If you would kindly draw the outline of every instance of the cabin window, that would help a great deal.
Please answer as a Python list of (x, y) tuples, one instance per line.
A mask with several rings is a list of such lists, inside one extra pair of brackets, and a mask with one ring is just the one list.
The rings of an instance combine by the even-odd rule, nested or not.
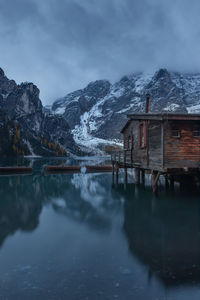
[(142, 148), (145, 148), (146, 146), (146, 141), (147, 137), (146, 139), (147, 135), (146, 133), (147, 129), (146, 122), (142, 122), (144, 123), (139, 124), (138, 131), (138, 146)]
[(172, 129), (172, 137), (180, 138), (180, 130), (176, 129)]
[(200, 137), (200, 129), (195, 129), (193, 132), (193, 137)]

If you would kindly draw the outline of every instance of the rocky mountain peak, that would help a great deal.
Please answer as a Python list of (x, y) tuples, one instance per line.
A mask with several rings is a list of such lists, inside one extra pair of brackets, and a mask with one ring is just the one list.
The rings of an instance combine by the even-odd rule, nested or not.
[(88, 95), (86, 96), (93, 97), (103, 97), (109, 92), (111, 84), (109, 81), (105, 80), (99, 80), (92, 82), (87, 85), (87, 87), (82, 91)]
[(156, 72), (154, 76), (155, 80), (163, 79), (168, 80), (170, 78), (170, 74), (167, 69), (163, 68), (160, 69)]
[[(4, 75), (0, 77), (0, 114), (3, 118), (0, 118), (0, 134), (1, 138), (0, 143), (0, 155), (22, 155), (22, 153), (26, 155), (49, 155), (53, 156), (58, 155), (65, 155), (66, 152), (76, 152), (80, 150), (75, 144), (67, 122), (63, 117), (44, 113), (42, 103), (39, 97), (40, 91), (37, 86), (32, 83), (25, 82), (18, 85), (12, 80), (10, 80)], [(0, 73), (4, 74), (3, 69)]]
[(5, 100), (3, 104), (3, 107), (6, 113), (10, 118), (23, 116), (25, 114), (32, 114), (37, 112), (42, 113), (42, 104), (40, 99), (39, 96), (40, 91), (39, 90), (33, 83), (21, 83), (21, 84), (14, 87), (11, 92), (7, 95)]
[(0, 68), (0, 77), (4, 77), (5, 76), (4, 72), (2, 68)]
[(132, 76), (123, 76), (120, 80), (116, 85), (117, 87), (122, 88), (130, 88), (130, 85), (133, 89), (135, 85), (135, 80), (133, 80)]
[(139, 113), (144, 112), (145, 106), (145, 96), (147, 92), (151, 95), (150, 107), (150, 112), (154, 113), (165, 112), (181, 113), (194, 112), (193, 106), (200, 110), (200, 74), (181, 74), (176, 72), (170, 72), (163, 67), (153, 74), (137, 73), (122, 77), (118, 82), (111, 84), (107, 81), (96, 81), (91, 83), (84, 89), (69, 94), (55, 102), (56, 106), (56, 111), (60, 112), (64, 112), (63, 116), (68, 121), (74, 135), (75, 141), (82, 146), (101, 143), (108, 143), (109, 139), (121, 138), (120, 131), (126, 121), (126, 115), (132, 113)]
[(4, 71), (0, 68), (0, 93), (3, 97), (4, 98), (12, 91), (17, 87), (17, 86), (14, 80), (9, 80), (5, 75)]

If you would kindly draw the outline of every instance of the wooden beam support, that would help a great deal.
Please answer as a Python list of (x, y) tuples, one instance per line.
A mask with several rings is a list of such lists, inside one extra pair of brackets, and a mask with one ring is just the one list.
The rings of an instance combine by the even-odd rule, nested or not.
[(112, 165), (112, 182), (114, 185), (114, 180), (115, 170), (115, 166), (113, 162)]
[(174, 187), (174, 176), (172, 175), (170, 175), (170, 189), (172, 189), (173, 191)]
[(157, 191), (158, 185), (158, 181), (160, 176), (160, 172), (154, 171), (152, 173), (152, 189), (153, 193), (156, 193)]
[(166, 173), (165, 178), (165, 187), (167, 191), (169, 188), (169, 183), (168, 178)]
[(119, 167), (117, 163), (115, 168), (116, 172), (116, 184), (118, 184), (119, 180)]
[(127, 184), (127, 168), (124, 168), (124, 183)]
[(141, 170), (141, 177), (142, 185), (145, 185), (145, 170)]
[(140, 184), (140, 172), (139, 168), (135, 168), (135, 184), (138, 185)]

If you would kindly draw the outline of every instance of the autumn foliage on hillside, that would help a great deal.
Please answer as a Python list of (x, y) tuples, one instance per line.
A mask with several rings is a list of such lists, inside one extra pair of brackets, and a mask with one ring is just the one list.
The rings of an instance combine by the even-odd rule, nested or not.
[(58, 143), (54, 143), (54, 142), (43, 137), (42, 136), (36, 137), (28, 130), (25, 135), (20, 133), (20, 129), (17, 121), (9, 120), (9, 118), (4, 116), (4, 121), (0, 125), (0, 139), (1, 137), (0, 154), (3, 156), (18, 156), (31, 155), (30, 151), (30, 147), (39, 151), (41, 156), (48, 153), (48, 156), (66, 156), (67, 153), (65, 149), (61, 147)]

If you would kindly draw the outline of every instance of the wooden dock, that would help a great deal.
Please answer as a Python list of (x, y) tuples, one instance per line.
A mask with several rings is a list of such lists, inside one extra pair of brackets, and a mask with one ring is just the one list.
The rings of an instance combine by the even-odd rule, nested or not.
[(124, 170), (124, 180), (127, 184), (127, 169), (135, 169), (135, 184), (139, 185), (141, 182), (144, 186), (145, 182), (145, 174), (152, 174), (151, 186), (152, 184), (152, 191), (155, 193), (158, 187), (158, 182), (161, 175), (165, 177), (165, 184), (166, 188), (174, 189), (174, 183), (178, 182), (185, 185), (187, 184), (192, 185), (199, 181), (200, 172), (200, 168), (198, 166), (189, 168), (190, 167), (178, 167), (170, 165), (165, 164), (165, 166), (160, 166), (155, 164), (153, 167), (150, 165), (145, 163), (145, 160), (140, 162), (134, 159), (134, 154), (133, 150), (124, 150), (120, 151), (114, 151), (111, 155), (113, 181), (116, 174), (116, 181), (118, 184), (118, 176), (120, 168)]
[(145, 173), (152, 173), (152, 190), (156, 192), (160, 175), (164, 175), (166, 179), (166, 186), (169, 180), (172, 188), (175, 180), (181, 184), (199, 182), (200, 172), (200, 114), (160, 113), (149, 113), (149, 105), (150, 95), (146, 94), (146, 104), (145, 113), (138, 113), (127, 115), (128, 119), (121, 131), (123, 135), (123, 151), (113, 153), (111, 158), (113, 169), (113, 174), (116, 170), (116, 177), (118, 177), (118, 169), (123, 167), (126, 180), (127, 176), (127, 168), (135, 168), (135, 180), (137, 185), (141, 178), (145, 179)]

